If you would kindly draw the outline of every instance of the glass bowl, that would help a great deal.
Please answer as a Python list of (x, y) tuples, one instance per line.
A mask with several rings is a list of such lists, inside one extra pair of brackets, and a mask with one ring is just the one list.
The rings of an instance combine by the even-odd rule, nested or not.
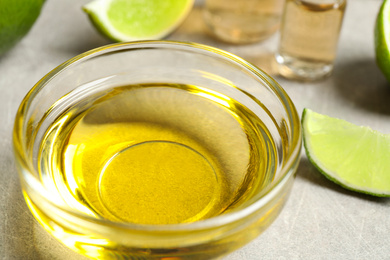
[(35, 85), (22, 102), (16, 116), (13, 136), (15, 156), (25, 199), (33, 215), (48, 232), (70, 248), (88, 257), (99, 259), (209, 259), (221, 257), (244, 245), (265, 230), (279, 214), (289, 194), (300, 157), (301, 137), (299, 117), (291, 100), (282, 88), (267, 74), (239, 57), (218, 49), (200, 44), (163, 41), (145, 41), (109, 45), (89, 51), (67, 61), (50, 72)]

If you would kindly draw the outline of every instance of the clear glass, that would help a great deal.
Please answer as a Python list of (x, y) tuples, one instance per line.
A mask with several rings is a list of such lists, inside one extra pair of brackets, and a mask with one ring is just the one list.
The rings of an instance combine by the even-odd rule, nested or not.
[(284, 0), (242, 0), (238, 1), (234, 0), (206, 0), (204, 8), (204, 20), (210, 32), (218, 38), (226, 42), (240, 44), (249, 43), (264, 40), (276, 32), (279, 28), (283, 8)]
[(303, 80), (315, 80), (324, 78), (328, 76), (332, 73), (334, 60), (336, 55), (338, 39), (346, 6), (346, 0), (287, 0), (285, 5), (281, 28), (281, 34), (279, 48), (276, 57), (280, 74), (288, 78)]
[[(13, 136), (15, 156), (25, 199), (33, 215), (48, 232), (70, 248), (88, 257), (102, 259), (209, 259), (220, 257), (244, 245), (265, 230), (279, 214), (289, 194), (300, 157), (301, 145), (301, 133), (299, 117), (292, 102), (283, 89), (271, 78), (259, 69), (240, 58), (219, 49), (197, 44), (161, 41), (147, 41), (109, 45), (86, 52), (58, 66), (39, 81), (22, 101), (16, 117)], [(91, 187), (99, 186), (106, 175), (84, 183), (77, 183), (77, 179), (72, 176), (77, 170), (74, 166), (82, 156), (75, 156), (70, 168), (66, 169), (43, 159), (47, 155), (60, 153), (61, 146), (56, 146), (56, 142), (66, 140), (62, 145), (69, 145), (73, 139), (61, 137), (69, 118), (79, 118), (90, 106), (100, 113), (95, 122), (85, 121), (97, 127), (102, 121), (118, 118), (117, 124), (136, 112), (138, 123), (151, 117), (174, 126), (178, 121), (180, 126), (187, 127), (220, 156), (225, 158), (225, 169), (220, 175), (245, 198), (235, 200), (224, 213), (194, 221), (165, 224), (139, 224), (121, 219), (113, 219), (86, 210), (88, 200), (72, 200), (80, 194), (80, 186)], [(125, 154), (135, 158), (152, 144), (154, 148), (167, 144), (178, 151), (177, 156), (184, 153), (198, 162), (199, 169), (191, 169), (191, 175), (203, 174), (216, 165), (204, 163), (207, 151), (199, 150), (184, 143), (176, 143), (168, 140), (153, 140), (126, 147), (106, 162), (103, 171), (112, 166), (108, 164)], [(163, 82), (175, 85), (175, 93), (193, 98), (194, 102), (161, 94), (171, 88), (157, 88), (153, 95), (142, 96), (142, 84), (157, 85)], [(224, 117), (232, 106), (243, 108), (249, 117), (258, 120), (244, 133), (237, 122), (244, 122), (242, 117)], [(95, 143), (104, 142), (103, 138), (94, 138), (94, 128), (89, 128), (85, 134), (75, 139), (91, 140)], [(266, 176), (261, 185), (241, 189), (257, 175)], [(254, 134), (262, 137), (260, 154), (254, 153), (257, 147), (249, 142)], [(107, 109), (99, 100), (109, 100), (116, 96), (117, 103)], [(104, 187), (118, 189), (127, 183), (120, 181)], [(253, 152), (255, 165), (248, 166), (247, 156)], [(198, 106), (207, 100), (207, 112), (199, 111)], [(120, 86), (138, 86), (123, 94)], [(72, 113), (75, 104), (81, 106), (82, 113)], [(195, 86), (190, 94), (180, 86)], [(123, 137), (114, 133), (106, 135), (107, 139)], [(127, 205), (113, 208), (112, 212), (117, 213)], [(117, 196), (105, 197), (107, 203), (111, 203)], [(163, 154), (165, 161), (172, 161), (170, 154)], [(97, 159), (92, 156), (84, 163), (93, 163)], [(158, 193), (158, 189), (149, 189), (146, 194)], [(247, 173), (257, 167), (262, 172)], [(61, 187), (63, 180), (68, 180), (67, 185)], [(183, 196), (192, 196), (184, 190)], [(126, 127), (130, 135), (133, 128)], [(192, 192), (197, 196), (203, 195), (199, 192)], [(173, 166), (181, 162), (173, 160)], [(130, 191), (125, 187), (123, 195)], [(109, 149), (105, 149), (101, 154), (107, 153)], [(98, 99), (88, 99), (97, 95)], [(148, 154), (144, 158), (154, 157)], [(145, 98), (151, 102), (144, 102)], [(129, 185), (132, 180), (127, 179)]]

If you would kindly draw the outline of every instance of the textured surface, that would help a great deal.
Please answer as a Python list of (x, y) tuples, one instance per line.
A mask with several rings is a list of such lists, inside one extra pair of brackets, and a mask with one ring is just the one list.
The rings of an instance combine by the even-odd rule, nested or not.
[[(28, 35), (14, 48), (0, 59), (0, 259), (60, 259), (84, 259), (69, 250), (52, 238), (38, 225), (29, 212), (23, 200), (12, 154), (11, 135), (14, 118), (19, 103), (29, 89), (43, 76), (54, 67), (66, 60), (89, 49), (109, 43), (92, 28), (86, 16), (81, 10), (81, 5), (89, 0), (60, 0), (46, 2), (42, 14)], [(360, 195), (342, 189), (318, 173), (302, 153), (302, 159), (291, 196), (282, 213), (269, 229), (250, 244), (225, 258), (227, 260), (289, 259), (389, 259), (390, 251), (388, 236), (390, 229), (390, 200)], [(283, 79), (274, 74), (272, 56), (276, 48), (277, 35), (262, 43), (239, 46), (228, 45), (214, 40), (205, 33), (200, 11), (200, 5), (194, 9), (186, 21), (169, 39), (200, 42), (225, 49), (241, 56), (256, 64), (275, 77), (290, 95), (300, 114), (305, 106), (317, 112), (344, 119), (359, 125), (367, 125), (384, 133), (390, 133), (390, 86), (375, 64), (373, 40), (373, 28), (381, 0), (350, 0), (348, 4), (341, 35), (335, 69), (333, 76), (323, 81), (312, 83), (300, 83)]]

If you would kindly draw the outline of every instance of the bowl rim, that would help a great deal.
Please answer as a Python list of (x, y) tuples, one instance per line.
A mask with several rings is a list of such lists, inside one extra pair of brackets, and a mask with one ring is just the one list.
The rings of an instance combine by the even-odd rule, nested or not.
[[(20, 164), (19, 171), (20, 178), (46, 202), (52, 206), (78, 218), (91, 222), (97, 223), (107, 227), (114, 227), (129, 230), (135, 230), (167, 232), (189, 230), (195, 230), (208, 229), (225, 225), (229, 223), (235, 222), (248, 216), (260, 209), (274, 198), (283, 188), (295, 172), (295, 168), (300, 159), (302, 142), (300, 121), (299, 116), (293, 103), (288, 95), (285, 91), (273, 78), (256, 66), (236, 55), (224, 50), (199, 43), (162, 40), (147, 40), (122, 43), (115, 43), (96, 48), (80, 54), (64, 62), (53, 69), (38, 81), (25, 96), (20, 105), (16, 114), (13, 132), (13, 148), (17, 164)], [(29, 161), (23, 141), (23, 121), (30, 105), (32, 100), (43, 87), (53, 78), (71, 65), (104, 54), (123, 49), (127, 50), (137, 48), (141, 49), (150, 48), (181, 48), (188, 51), (199, 50), (218, 57), (222, 57), (244, 68), (260, 79), (276, 94), (288, 115), (291, 123), (290, 127), (291, 135), (289, 142), (290, 147), (287, 152), (285, 161), (280, 169), (281, 173), (279, 179), (275, 181), (263, 195), (247, 207), (203, 220), (187, 223), (157, 225), (145, 224), (138, 224), (118, 222), (102, 219), (97, 219), (58, 204), (50, 199), (47, 195), (46, 190), (40, 182), (31, 172), (34, 172), (32, 165)]]

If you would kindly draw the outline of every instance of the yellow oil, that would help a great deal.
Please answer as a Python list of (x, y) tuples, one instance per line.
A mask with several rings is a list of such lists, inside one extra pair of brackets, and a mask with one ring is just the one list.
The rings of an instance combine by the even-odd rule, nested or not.
[(270, 158), (275, 152), (275, 148), (261, 120), (240, 103), (220, 93), (196, 86), (175, 84), (155, 83), (123, 86), (99, 92), (82, 99), (63, 111), (49, 127), (41, 144), (39, 152), (39, 162), (40, 176), (45, 186), (71, 208), (99, 219), (107, 219), (112, 221), (143, 224), (171, 224), (192, 222), (216, 216), (240, 206), (248, 200), (273, 178), (272, 166), (268, 165), (276, 158)]

